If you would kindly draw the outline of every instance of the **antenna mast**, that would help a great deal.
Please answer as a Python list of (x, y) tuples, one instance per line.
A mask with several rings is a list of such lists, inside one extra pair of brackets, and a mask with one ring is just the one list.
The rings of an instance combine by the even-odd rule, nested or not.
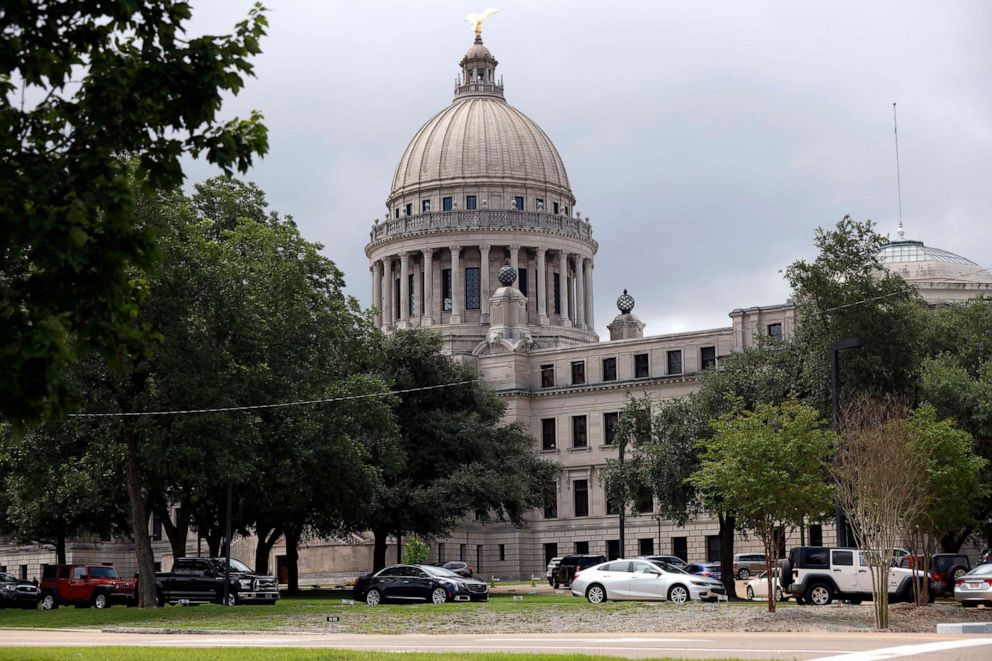
[(899, 153), (898, 130), (897, 124), (896, 103), (893, 102), (893, 116), (894, 126), (895, 148), (897, 172), (898, 215), (899, 219), (898, 233), (901, 239), (904, 239), (904, 232), (902, 206), (901, 191), (901, 178)]

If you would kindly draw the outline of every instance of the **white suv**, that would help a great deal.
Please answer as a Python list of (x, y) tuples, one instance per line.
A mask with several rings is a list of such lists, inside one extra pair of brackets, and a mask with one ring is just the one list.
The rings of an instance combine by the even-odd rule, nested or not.
[[(839, 598), (855, 605), (872, 598), (872, 578), (871, 571), (861, 550), (847, 548), (799, 547), (791, 550), (788, 559), (782, 561), (780, 584), (784, 593), (794, 595), (798, 604), (826, 605)], [(888, 588), (890, 602), (913, 601), (912, 570), (894, 567), (889, 569)], [(929, 601), (933, 601), (934, 593), (928, 581)]]

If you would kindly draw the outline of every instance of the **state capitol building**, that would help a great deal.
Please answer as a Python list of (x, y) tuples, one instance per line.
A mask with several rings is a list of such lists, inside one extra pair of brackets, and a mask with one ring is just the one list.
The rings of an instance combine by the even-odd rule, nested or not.
[[(430, 560), (463, 560), (475, 566), (478, 575), (511, 578), (542, 576), (547, 558), (568, 553), (600, 553), (610, 557), (666, 553), (697, 561), (719, 559), (718, 522), (702, 518), (681, 526), (657, 517), (650, 494), (645, 494), (627, 519), (626, 548), (619, 549), (618, 513), (607, 504), (600, 471), (617, 452), (611, 435), (629, 393), (659, 401), (682, 397), (694, 391), (700, 371), (718, 368), (723, 359), (755, 344), (759, 336), (787, 337), (793, 330), (796, 314), (791, 302), (733, 309), (727, 327), (652, 336), (634, 313), (635, 301), (627, 292), (616, 292), (618, 313), (607, 326), (610, 338), (600, 338), (595, 331), (595, 276), (598, 248), (589, 220), (579, 216), (564, 162), (546, 132), (506, 101), (495, 58), (478, 34), (461, 61), (453, 102), (425, 122), (402, 152), (386, 200), (387, 216), (373, 225), (365, 252), (369, 260), (375, 323), (385, 332), (426, 327), (442, 335), (445, 351), (477, 366), (485, 382), (506, 400), (508, 422), (517, 421), (531, 431), (537, 452), (561, 465), (555, 499), (530, 515), (524, 527), (464, 521), (447, 538), (430, 540)], [(881, 261), (916, 287), (932, 306), (992, 293), (992, 276), (969, 259), (901, 237), (882, 248)], [(367, 572), (372, 566), (371, 536), (354, 535), (347, 538), (305, 541), (300, 548), (300, 585), (324, 584)], [(128, 543), (72, 543), (67, 547), (68, 562), (114, 561), (126, 576), (135, 562)], [(34, 577), (41, 565), (56, 561), (48, 547), (5, 547), (0, 539), (0, 565)], [(806, 529), (806, 543), (831, 545), (835, 540), (831, 524)], [(231, 553), (250, 563), (254, 557), (254, 539), (236, 539)], [(156, 558), (166, 570), (173, 563), (168, 541), (155, 541)], [(284, 552), (281, 541), (273, 550), (271, 571), (283, 580)], [(758, 541), (740, 538), (738, 551), (760, 550)], [(786, 547), (799, 544), (799, 531), (788, 531)], [(195, 536), (187, 543), (190, 555), (198, 553)], [(605, 255), (614, 265), (621, 255)]]

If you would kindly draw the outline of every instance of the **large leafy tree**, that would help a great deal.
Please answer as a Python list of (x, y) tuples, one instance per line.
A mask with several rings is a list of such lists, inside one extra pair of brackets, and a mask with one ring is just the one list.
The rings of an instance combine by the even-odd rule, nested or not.
[(477, 370), (441, 353), (441, 336), (423, 329), (393, 333), (384, 343), (381, 368), (395, 391), (423, 389), (399, 394), (394, 411), (399, 429), (400, 454), (387, 456), (382, 469), (384, 483), (363, 527), (375, 534), (374, 568), (384, 567), (388, 535), (412, 532), (427, 537), (447, 534), (460, 517), (474, 513), (484, 522), (498, 519), (520, 524), (525, 513), (542, 505), (551, 493), (557, 466), (537, 457), (531, 436), (520, 425), (502, 423), (506, 405), (481, 382)]
[(788, 526), (800, 526), (804, 521), (824, 519), (832, 511), (833, 495), (827, 465), (831, 452), (831, 437), (818, 413), (812, 408), (793, 401), (780, 405), (759, 403), (754, 409), (726, 414), (713, 423), (714, 435), (699, 442), (701, 448), (700, 467), (689, 480), (700, 490), (704, 502), (714, 509), (726, 509), (734, 512), (738, 525), (754, 532), (764, 544), (768, 586), (768, 611), (774, 613), (776, 604), (772, 566), (777, 553), (777, 536)]
[(225, 121), (219, 117), (223, 96), (240, 91), (267, 24), (259, 5), (228, 35), (187, 38), (184, 27), (192, 15), (189, 3), (177, 0), (135, 2), (8, 0), (0, 10), (0, 362), (0, 413), (18, 423), (65, 410), (70, 387), (66, 370), (76, 357), (96, 346), (110, 356), (120, 355), (119, 348), (143, 340), (143, 328), (131, 323), (142, 291), (139, 269), (147, 269), (153, 261), (153, 238), (149, 228), (136, 220), (134, 180), (120, 157), (125, 154), (135, 157), (145, 190), (172, 188), (182, 182), (181, 159), (188, 154), (202, 157), (227, 171), (248, 169), (254, 155), (267, 151), (266, 132), (259, 115)]

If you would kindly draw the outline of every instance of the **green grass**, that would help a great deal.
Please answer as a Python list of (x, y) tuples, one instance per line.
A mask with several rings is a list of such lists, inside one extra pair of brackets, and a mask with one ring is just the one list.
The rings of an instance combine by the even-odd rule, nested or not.
[(134, 661), (152, 660), (157, 661), (295, 661), (299, 660), (344, 661), (371, 661), (381, 659), (390, 659), (394, 661), (449, 661), (469, 657), (474, 661), (598, 661), (615, 660), (615, 657), (558, 654), (496, 653), (392, 653), (377, 651), (363, 652), (340, 650), (269, 648), (207, 648), (203, 649), (146, 647), (75, 647), (71, 648), (12, 648), (0, 649), (0, 659), (14, 661), (63, 661), (67, 660)]
[[(649, 609), (660, 616), (665, 610), (681, 608), (711, 608), (715, 606), (694, 603), (683, 607), (657, 602), (609, 602), (596, 606), (571, 595), (523, 594), (523, 601), (513, 601), (513, 595), (491, 595), (489, 603), (407, 604), (389, 604), (371, 608), (362, 603), (342, 605), (341, 598), (351, 598), (348, 592), (318, 592), (299, 597), (281, 599), (277, 604), (226, 608), (218, 605), (172, 606), (155, 609), (141, 609), (118, 606), (104, 610), (64, 607), (51, 611), (0, 610), (0, 628), (91, 628), (128, 627), (187, 630), (286, 631), (361, 633), (441, 632), (462, 633), (505, 630), (525, 631), (531, 623), (565, 612), (572, 613), (591, 631), (599, 630), (597, 621)], [(731, 607), (764, 608), (765, 602), (739, 602)], [(328, 623), (329, 615), (338, 618), (338, 622)], [(791, 607), (791, 602), (778, 607)]]

